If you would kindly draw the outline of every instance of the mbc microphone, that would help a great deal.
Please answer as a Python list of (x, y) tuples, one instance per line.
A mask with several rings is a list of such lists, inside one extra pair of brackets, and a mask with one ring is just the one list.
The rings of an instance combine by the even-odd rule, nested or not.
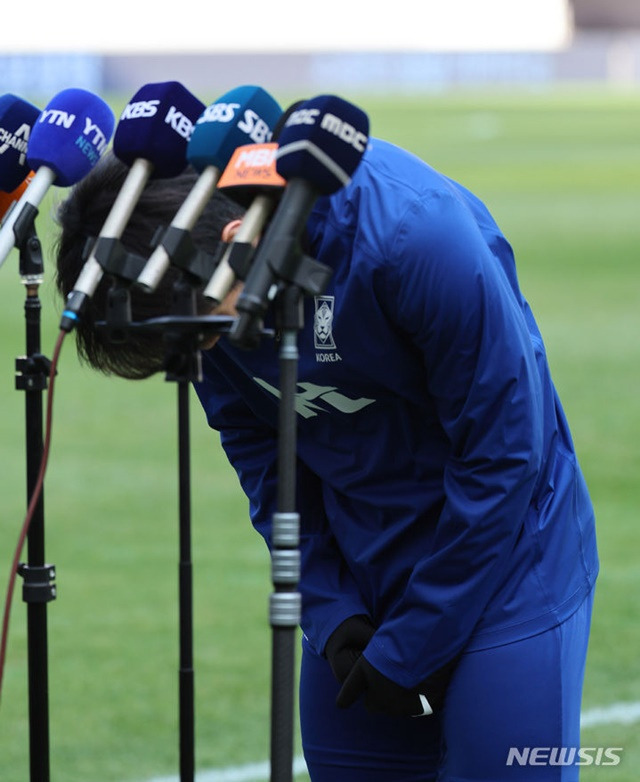
[(230, 291), (237, 277), (233, 255), (242, 257), (238, 262), (245, 268), (248, 254), (252, 249), (251, 243), (258, 237), (272, 212), (287, 182), (276, 171), (276, 158), (277, 142), (262, 144), (251, 144), (237, 148), (218, 182), (218, 189), (242, 204), (253, 196), (236, 233), (226, 249), (209, 282), (204, 289), (202, 294), (216, 304), (220, 304)]
[[(369, 121), (367, 115), (359, 108), (336, 96), (320, 95), (302, 104), (286, 121), (279, 137), (279, 145), (276, 155), (276, 169), (287, 183), (275, 213), (260, 243), (236, 306), (239, 315), (230, 331), (229, 340), (239, 347), (248, 348), (254, 346), (261, 327), (261, 321), (279, 281), (294, 282), (297, 262), (303, 258), (299, 240), (317, 197), (331, 194), (348, 184), (362, 157), (368, 143)], [(320, 275), (317, 280), (307, 279), (307, 292), (319, 292), (318, 283), (326, 281), (326, 276)]]
[(130, 168), (126, 178), (103, 225), (93, 250), (83, 267), (73, 289), (67, 298), (60, 325), (63, 330), (70, 331), (80, 315), (88, 298), (93, 295), (104, 273), (103, 267), (98, 259), (102, 249), (113, 249), (114, 241), (119, 240), (150, 177), (169, 178), (179, 175), (187, 166), (186, 149), (195, 124), (205, 106), (179, 82), (164, 82), (145, 85), (134, 95), (124, 109), (114, 135), (113, 153)]
[(30, 170), (26, 162), (28, 144), (31, 130), (40, 114), (40, 110), (32, 104), (12, 94), (7, 94), (0, 97), (0, 190), (6, 193), (13, 193), (25, 179)]
[(51, 186), (68, 187), (83, 178), (98, 161), (113, 133), (114, 121), (113, 113), (107, 104), (96, 95), (83, 89), (71, 88), (58, 93), (41, 112), (30, 133), (26, 161), (29, 168), (35, 171), (35, 175), (18, 203), (0, 229), (0, 264), (2, 264), (15, 244), (14, 227), (18, 218), (36, 214), (38, 207)]
[[(249, 142), (260, 143), (270, 140), (273, 127), (283, 112), (275, 99), (259, 86), (248, 85), (236, 88), (226, 93), (205, 109), (197, 121), (186, 151), (187, 160), (199, 173), (199, 178), (173, 219), (169, 229), (182, 232), (191, 231), (210, 200), (219, 181), (222, 172), (236, 148)], [(137, 280), (137, 284), (147, 291), (153, 291), (171, 263), (171, 257), (167, 247), (161, 241), (150, 257)]]

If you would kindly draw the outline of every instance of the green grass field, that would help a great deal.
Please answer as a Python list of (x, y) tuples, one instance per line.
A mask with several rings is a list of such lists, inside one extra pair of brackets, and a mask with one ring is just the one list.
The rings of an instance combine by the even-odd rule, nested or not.
[[(584, 697), (584, 710), (640, 701), (638, 596), (640, 592), (640, 447), (640, 336), (640, 95), (561, 91), (550, 93), (459, 94), (387, 99), (345, 95), (369, 112), (373, 134), (405, 146), (483, 197), (515, 248), (522, 287), (537, 316), (597, 511), (602, 568), (596, 602)], [(138, 384), (104, 378), (78, 366), (71, 338), (64, 345), (56, 387), (53, 444), (45, 491), (47, 557), (58, 569), (58, 598), (49, 608), (51, 775), (58, 782), (138, 782), (178, 772), (177, 668), (178, 664), (177, 577), (178, 540), (176, 388), (159, 377)], [(197, 768), (206, 769), (264, 761), (269, 753), (270, 632), (266, 615), (270, 578), (267, 549), (248, 523), (246, 502), (194, 398), (192, 408), (192, 456)], [(4, 596), (11, 559), (25, 511), (24, 398), (14, 387), (14, 358), (24, 352), (23, 290), (14, 253), (2, 267), (0, 283), (0, 588)], [(15, 592), (0, 719), (0, 781), (23, 782), (29, 778), (25, 607)], [(620, 766), (584, 769), (584, 781), (636, 782), (640, 765), (638, 725), (613, 723), (584, 728), (583, 747), (624, 747)], [(64, 193), (57, 191), (42, 208), (37, 230), (45, 248), (46, 281), (42, 288), (44, 353), (51, 357), (60, 314), (52, 289), (50, 205)]]

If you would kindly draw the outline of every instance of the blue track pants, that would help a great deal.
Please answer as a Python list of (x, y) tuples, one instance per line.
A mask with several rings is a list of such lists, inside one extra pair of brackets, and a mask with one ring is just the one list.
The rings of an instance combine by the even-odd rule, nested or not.
[(501, 646), (464, 654), (451, 680), (442, 713), (422, 718), (395, 718), (369, 714), (360, 701), (347, 710), (336, 709), (334, 701), (339, 688), (327, 662), (303, 640), (300, 692), (300, 712), (303, 748), (312, 782), (521, 782), (573, 782), (578, 779), (579, 766), (538, 762), (543, 755), (529, 755), (526, 748), (579, 748), (581, 698), (592, 606), (591, 595), (567, 621), (541, 634)]

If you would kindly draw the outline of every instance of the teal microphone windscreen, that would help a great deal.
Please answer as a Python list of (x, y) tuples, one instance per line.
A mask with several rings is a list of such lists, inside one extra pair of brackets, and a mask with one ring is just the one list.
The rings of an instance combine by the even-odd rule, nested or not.
[(187, 147), (187, 160), (196, 170), (201, 171), (209, 165), (221, 169), (227, 165), (237, 147), (253, 143), (265, 143), (270, 141), (276, 124), (282, 115), (282, 109), (275, 99), (260, 86), (245, 85), (227, 92), (206, 108), (198, 119), (192, 136)]

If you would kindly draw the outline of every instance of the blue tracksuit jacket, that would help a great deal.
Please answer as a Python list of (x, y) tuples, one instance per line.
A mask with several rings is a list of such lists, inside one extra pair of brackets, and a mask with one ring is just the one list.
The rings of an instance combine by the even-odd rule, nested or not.
[[(591, 590), (598, 570), (593, 509), (575, 455), (567, 423), (550, 376), (541, 335), (518, 285), (512, 250), (484, 205), (472, 194), (405, 151), (373, 138), (349, 186), (318, 200), (307, 225), (310, 255), (334, 269), (325, 295), (305, 300), (305, 326), (299, 337), (298, 508), (301, 514), (303, 631), (319, 652), (332, 632), (349, 614), (368, 613), (379, 628), (364, 654), (378, 670), (405, 687), (415, 685), (463, 649), (486, 648), (543, 631), (569, 616)], [(204, 378), (196, 390), (249, 499), (252, 522), (267, 540), (276, 500), (276, 446), (278, 397), (278, 345), (266, 338), (255, 352), (237, 350), (223, 338), (204, 358)]]

